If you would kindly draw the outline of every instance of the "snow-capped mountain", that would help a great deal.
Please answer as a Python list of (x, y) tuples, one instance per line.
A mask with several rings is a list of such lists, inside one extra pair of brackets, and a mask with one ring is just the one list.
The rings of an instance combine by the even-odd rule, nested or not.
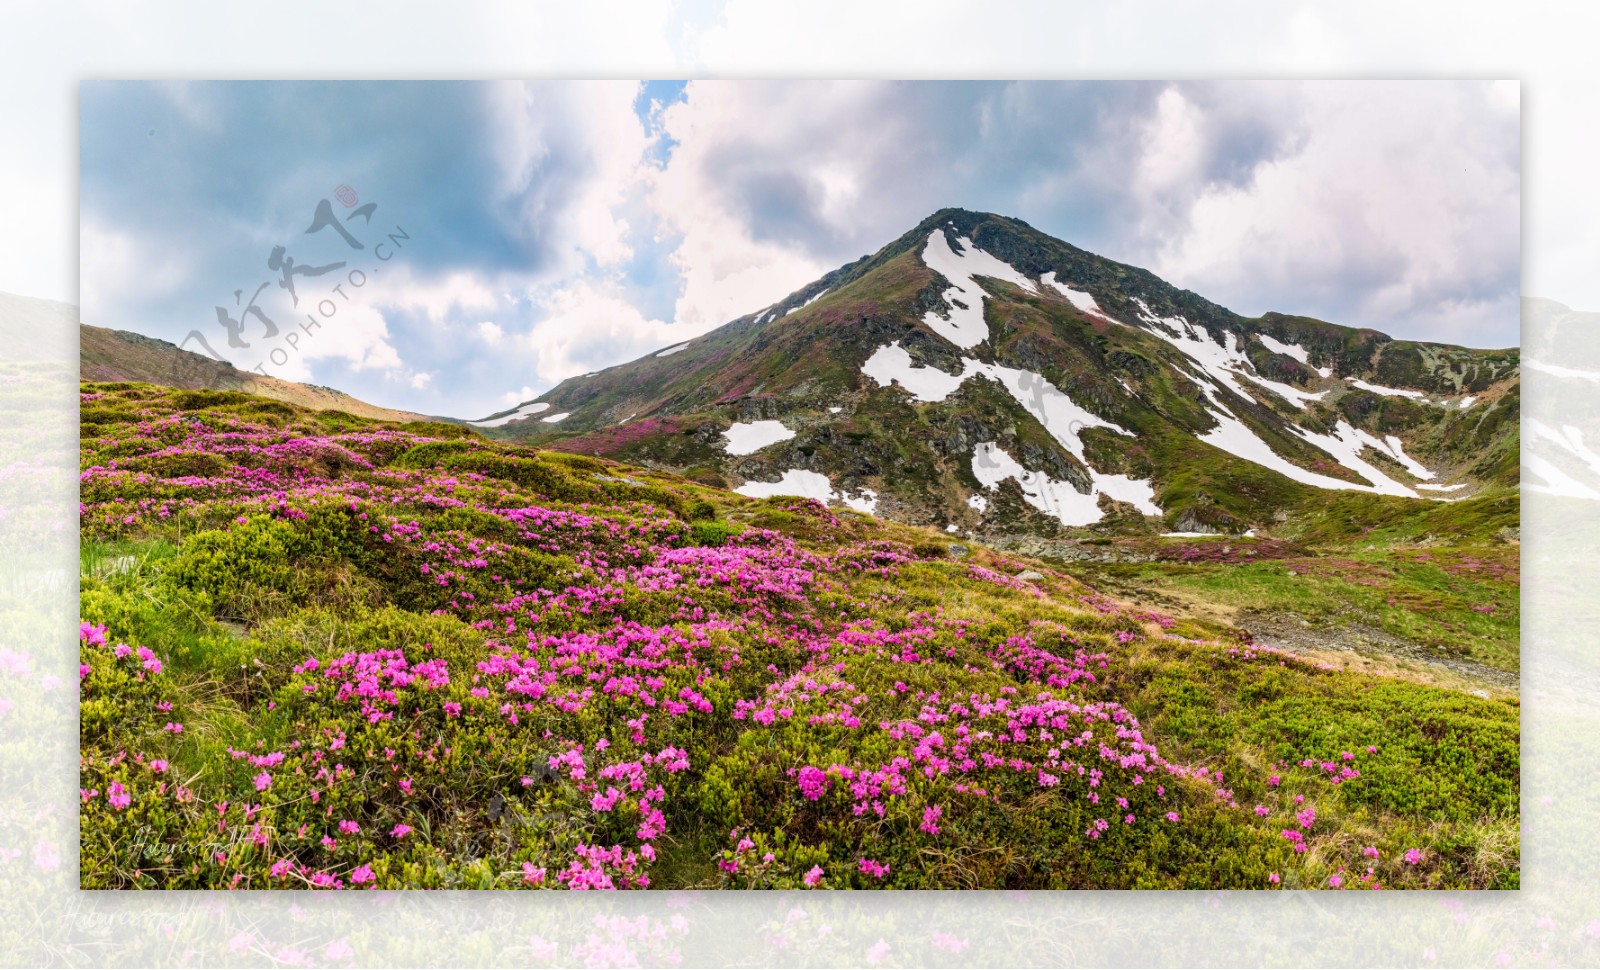
[(1382, 333), (1276, 313), (1247, 319), (1139, 269), (1099, 257), (1046, 235), (1015, 219), (948, 208), (941, 210), (889, 245), (711, 333), (559, 386), (505, 414), (477, 423), (486, 433), (669, 468), (752, 495), (802, 494), (905, 521), (982, 534), (1023, 530), (1048, 534), (1070, 527), (1241, 532), (1335, 492), (1362, 492), (1407, 499), (1449, 500), (1515, 484), (1518, 472), (1519, 353), (1396, 340)]

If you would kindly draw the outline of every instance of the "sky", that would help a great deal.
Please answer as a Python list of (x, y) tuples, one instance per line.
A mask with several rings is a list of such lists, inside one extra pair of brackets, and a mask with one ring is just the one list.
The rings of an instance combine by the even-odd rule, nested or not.
[(82, 319), (214, 351), (242, 368), (335, 387), (375, 403), (455, 417), (478, 418), (527, 400), (559, 382), (690, 338), (775, 301), (837, 266), (874, 251), (944, 205), (1004, 213), (1098, 254), (1143, 267), (1240, 313), (1293, 312), (1406, 337), (1494, 348), (1517, 345), (1520, 266), (1520, 90), (1517, 81), (1059, 82), (655, 81), (569, 82), (85, 82), (80, 89), (80, 300)]

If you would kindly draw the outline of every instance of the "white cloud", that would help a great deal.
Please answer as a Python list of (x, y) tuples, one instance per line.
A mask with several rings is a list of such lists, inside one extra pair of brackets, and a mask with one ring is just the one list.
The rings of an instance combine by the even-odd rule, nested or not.
[[(918, 190), (940, 174), (917, 166), (919, 151), (912, 127), (903, 116), (902, 88), (878, 83), (838, 82), (761, 82), (734, 84), (690, 82), (686, 100), (663, 111), (663, 128), (678, 143), (665, 170), (653, 174), (650, 204), (670, 230), (683, 238), (671, 258), (684, 280), (674, 317), (690, 327), (718, 325), (767, 305), (836, 266), (839, 260), (815, 255), (820, 240), (863, 247), (856, 255), (881, 245), (887, 224), (902, 232), (924, 214), (925, 202), (907, 203), (905, 171), (915, 171)], [(785, 224), (805, 223), (813, 238), (763, 234), (766, 210), (780, 210)]]
[(1023, 84), (965, 90), (872, 82), (690, 83), (685, 102), (665, 109), (663, 127), (679, 143), (665, 169), (652, 177), (651, 205), (680, 240), (671, 258), (684, 280), (675, 315), (680, 324), (719, 324), (759, 308), (850, 259), (873, 250), (941, 205), (960, 205), (1012, 214), (1104, 255), (1139, 264), (1241, 312), (1304, 312), (1417, 337), (1465, 340), (1494, 326), (1476, 316), (1444, 318), (1436, 310), (1449, 304), (1499, 307), (1518, 266), (1516, 92), (1504, 83), (1184, 83), (1149, 92)]
[(184, 252), (167, 252), (159, 259), (152, 259), (152, 243), (132, 231), (113, 228), (87, 218), (80, 229), (79, 241), (81, 290), (80, 314), (83, 321), (102, 326), (126, 328), (129, 323), (125, 319), (131, 306), (167, 298), (192, 280), (193, 265)]
[(646, 353), (703, 333), (716, 324), (697, 327), (646, 318), (639, 310), (604, 284), (580, 279), (541, 300), (546, 316), (518, 338), (519, 345), (528, 351), (540, 379), (555, 382), (636, 358)]
[(490, 321), (483, 321), (476, 324), (475, 330), (482, 341), (492, 347), (500, 344), (504, 337), (504, 331), (497, 323)]
[[(1334, 322), (1384, 329), (1419, 338), (1462, 341), (1495, 328), (1485, 312), (1509, 312), (1497, 325), (1502, 332), (1516, 320), (1516, 307), (1503, 299), (1508, 286), (1514, 290), (1519, 257), (1518, 134), (1516, 112), (1485, 111), (1485, 100), (1505, 100), (1504, 89), (1486, 85), (1353, 83), (1296, 85), (1280, 122), (1299, 135), (1292, 151), (1259, 163), (1242, 184), (1196, 186), (1160, 239), (1143, 240), (1156, 274), (1243, 313), (1344, 305), (1346, 315)], [(1170, 148), (1150, 144), (1141, 164), (1171, 172)]]
[(616, 214), (645, 170), (643, 158), (652, 141), (632, 107), (640, 86), (634, 81), (600, 82), (502, 82), (491, 85), (487, 98), (499, 140), (495, 152), (502, 171), (497, 193), (512, 210), (511, 231), (552, 241), (558, 258), (552, 277), (577, 269), (585, 256), (606, 267), (632, 257), (628, 222)]
[(1206, 117), (1177, 87), (1168, 87), (1157, 97), (1155, 113), (1139, 126), (1143, 150), (1134, 172), (1133, 186), (1137, 195), (1159, 199), (1178, 190), (1191, 188), (1194, 180), (1202, 174), (1206, 147)]
[[(403, 367), (400, 356), (390, 342), (389, 328), (383, 313), (376, 306), (355, 302), (341, 305), (333, 316), (322, 320), (320, 326), (308, 334), (301, 332), (296, 357), (307, 361), (341, 360), (354, 370), (400, 371)], [(265, 369), (276, 376), (288, 376), (275, 369), (269, 360)]]
[(492, 310), (500, 305), (499, 288), (492, 281), (470, 272), (460, 271), (433, 278), (420, 277), (410, 265), (395, 265), (388, 269), (381, 280), (373, 279), (361, 289), (354, 291), (356, 298), (381, 307), (423, 313), (432, 323), (442, 323), (455, 317), (458, 312)]

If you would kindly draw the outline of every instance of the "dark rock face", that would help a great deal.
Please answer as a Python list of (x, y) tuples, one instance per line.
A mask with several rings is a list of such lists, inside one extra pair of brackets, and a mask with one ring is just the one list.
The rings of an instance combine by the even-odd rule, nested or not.
[(899, 343), (906, 350), (916, 365), (934, 368), (955, 377), (965, 370), (962, 355), (953, 345), (927, 330), (917, 329), (909, 332)]

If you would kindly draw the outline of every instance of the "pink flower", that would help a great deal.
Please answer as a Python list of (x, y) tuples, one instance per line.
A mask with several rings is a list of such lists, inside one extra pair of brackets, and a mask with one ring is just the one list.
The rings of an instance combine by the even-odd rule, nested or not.
[(1178, 812), (1168, 812), (1165, 817), (1170, 822), (1177, 823), (1180, 819)]
[(808, 765), (801, 768), (798, 773), (797, 780), (803, 794), (808, 800), (817, 801), (825, 791), (828, 783), (826, 773), (822, 770), (813, 766)]
[(272, 876), (278, 878), (282, 878), (289, 874), (293, 869), (293, 865), (288, 859), (281, 859), (273, 864), (270, 870)]
[(1277, 872), (1269, 873), (1268, 879), (1269, 883), (1276, 885), (1281, 882), (1280, 876)]
[(412, 827), (403, 823), (394, 826), (390, 833), (393, 838), (403, 838), (414, 830)]
[(1363, 856), (1374, 859), (1380, 858), (1380, 852), (1376, 847), (1368, 846), (1363, 849)]
[(541, 867), (537, 867), (531, 862), (524, 862), (522, 866), (523, 876), (526, 883), (530, 885), (536, 885), (540, 884), (544, 881), (546, 874), (545, 868)]
[(1342, 879), (1340, 875), (1335, 874), (1329, 877), (1328, 883), (1331, 888), (1338, 889), (1342, 886)]
[(112, 808), (120, 811), (129, 807), (131, 803), (131, 796), (121, 782), (114, 781), (109, 784), (107, 795), (108, 801)]
[(352, 871), (350, 879), (353, 883), (362, 884), (371, 882), (375, 880), (375, 874), (369, 865), (363, 864)]
[(920, 828), (923, 832), (936, 835), (941, 831), (937, 823), (942, 815), (942, 808), (938, 806), (931, 806), (925, 809)]
[(814, 888), (821, 883), (824, 877), (824, 872), (821, 867), (815, 865), (804, 875), (803, 880), (806, 886)]
[(347, 834), (354, 834), (360, 832), (360, 827), (358, 823), (352, 820), (341, 820), (338, 827), (341, 832)]
[(890, 871), (890, 866), (867, 857), (862, 857), (858, 862), (858, 868), (864, 874), (878, 878), (882, 878), (888, 875)]
[(149, 767), (152, 772), (159, 774), (166, 772), (170, 764), (165, 760), (157, 759), (149, 762)]
[(1422, 861), (1423, 855), (1419, 849), (1411, 848), (1404, 853), (1404, 861), (1410, 865), (1417, 865)]
[(272, 784), (272, 777), (267, 771), (263, 771), (256, 775), (253, 780), (255, 787), (258, 792), (267, 790)]

